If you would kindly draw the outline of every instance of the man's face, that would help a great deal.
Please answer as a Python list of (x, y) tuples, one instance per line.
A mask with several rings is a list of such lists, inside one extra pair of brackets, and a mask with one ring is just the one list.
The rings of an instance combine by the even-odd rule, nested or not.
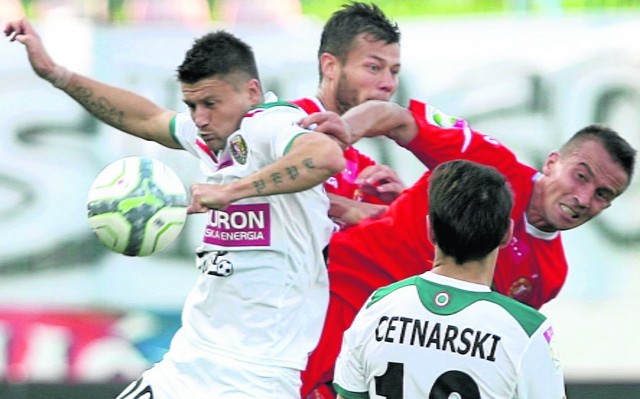
[(596, 140), (587, 140), (565, 154), (553, 153), (549, 155), (543, 168), (544, 179), (545, 183), (542, 187), (541, 196), (542, 209), (541, 216), (547, 225), (541, 229), (550, 231), (571, 229), (579, 226), (588, 221), (610, 206), (613, 199), (622, 193), (628, 184), (628, 176), (622, 167), (613, 161), (600, 142)]
[(181, 83), (184, 104), (189, 107), (192, 118), (199, 130), (201, 136), (211, 150), (218, 151), (225, 147), (227, 138), (238, 129), (241, 119), (249, 110), (260, 102), (259, 83), (254, 79), (247, 82), (241, 82), (233, 84), (215, 77), (204, 79), (194, 84)]
[(354, 38), (354, 46), (348, 55), (345, 64), (340, 66), (336, 88), (336, 103), (340, 114), (357, 105), (371, 99), (388, 101), (398, 88), (398, 74), (400, 70), (400, 47), (398, 43), (389, 44), (380, 40), (376, 41), (370, 35), (362, 34)]

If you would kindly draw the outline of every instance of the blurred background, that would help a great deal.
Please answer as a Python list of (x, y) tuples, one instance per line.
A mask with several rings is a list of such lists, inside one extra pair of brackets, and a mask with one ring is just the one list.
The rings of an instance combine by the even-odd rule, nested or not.
[[(93, 119), (80, 106), (31, 72), (22, 44), (0, 41), (0, 398), (112, 398), (129, 382), (161, 357), (179, 323), (182, 303), (197, 275), (192, 255), (202, 236), (203, 220), (193, 215), (178, 240), (163, 252), (144, 258), (131, 258), (106, 251), (88, 229), (85, 197), (94, 178), (110, 161), (133, 154), (156, 157), (171, 165), (188, 185), (201, 179), (197, 162), (188, 155), (128, 137)], [(539, 167), (546, 156), (580, 128), (593, 122), (609, 124), (640, 150), (640, 1), (596, 0), (373, 0), (399, 25), (402, 32), (402, 83), (394, 101), (404, 104), (413, 97), (425, 100), (449, 114), (467, 118), (474, 128), (505, 142), (526, 162)], [(193, 40), (211, 29), (227, 29), (254, 46), (265, 88), (285, 98), (314, 95), (318, 82), (316, 55), (322, 24), (345, 0), (0, 0), (0, 26), (26, 15), (33, 22), (54, 59), (72, 70), (146, 96), (169, 109), (184, 110), (174, 72)], [(570, 398), (640, 398), (640, 247), (640, 184), (636, 178), (626, 193), (593, 222), (563, 235), (570, 266), (569, 280), (557, 298), (540, 309), (554, 321)], [(362, 150), (399, 171), (406, 184), (414, 182), (425, 169), (413, 156), (382, 138), (358, 143)]]

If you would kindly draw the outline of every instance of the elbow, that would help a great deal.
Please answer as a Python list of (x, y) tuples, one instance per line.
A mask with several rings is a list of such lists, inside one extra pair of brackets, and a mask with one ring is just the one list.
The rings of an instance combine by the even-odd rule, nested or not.
[(326, 171), (327, 178), (339, 173), (346, 168), (346, 161), (344, 157), (343, 152), (339, 144), (329, 138), (328, 140), (324, 140), (322, 148), (317, 154), (317, 167)]

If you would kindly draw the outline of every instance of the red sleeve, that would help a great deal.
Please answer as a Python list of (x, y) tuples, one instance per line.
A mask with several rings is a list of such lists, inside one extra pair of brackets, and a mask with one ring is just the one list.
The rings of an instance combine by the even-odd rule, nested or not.
[(419, 131), (415, 138), (406, 147), (431, 170), (441, 163), (456, 159), (465, 159), (495, 167), (504, 173), (512, 165), (518, 161), (512, 151), (505, 147), (496, 139), (473, 130), (465, 120), (447, 115), (436, 108), (425, 103), (411, 99), (409, 107), (418, 125)]

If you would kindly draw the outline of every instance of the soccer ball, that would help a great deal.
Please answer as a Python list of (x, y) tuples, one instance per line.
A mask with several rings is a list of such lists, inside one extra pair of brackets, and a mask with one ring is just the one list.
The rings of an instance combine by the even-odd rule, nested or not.
[(106, 166), (98, 175), (90, 188), (87, 202), (89, 225), (100, 241), (109, 249), (128, 256), (147, 256), (166, 248), (179, 234), (184, 226), (186, 219), (187, 194), (184, 186), (180, 179), (172, 169), (160, 161), (150, 158), (133, 156), (120, 159)]

